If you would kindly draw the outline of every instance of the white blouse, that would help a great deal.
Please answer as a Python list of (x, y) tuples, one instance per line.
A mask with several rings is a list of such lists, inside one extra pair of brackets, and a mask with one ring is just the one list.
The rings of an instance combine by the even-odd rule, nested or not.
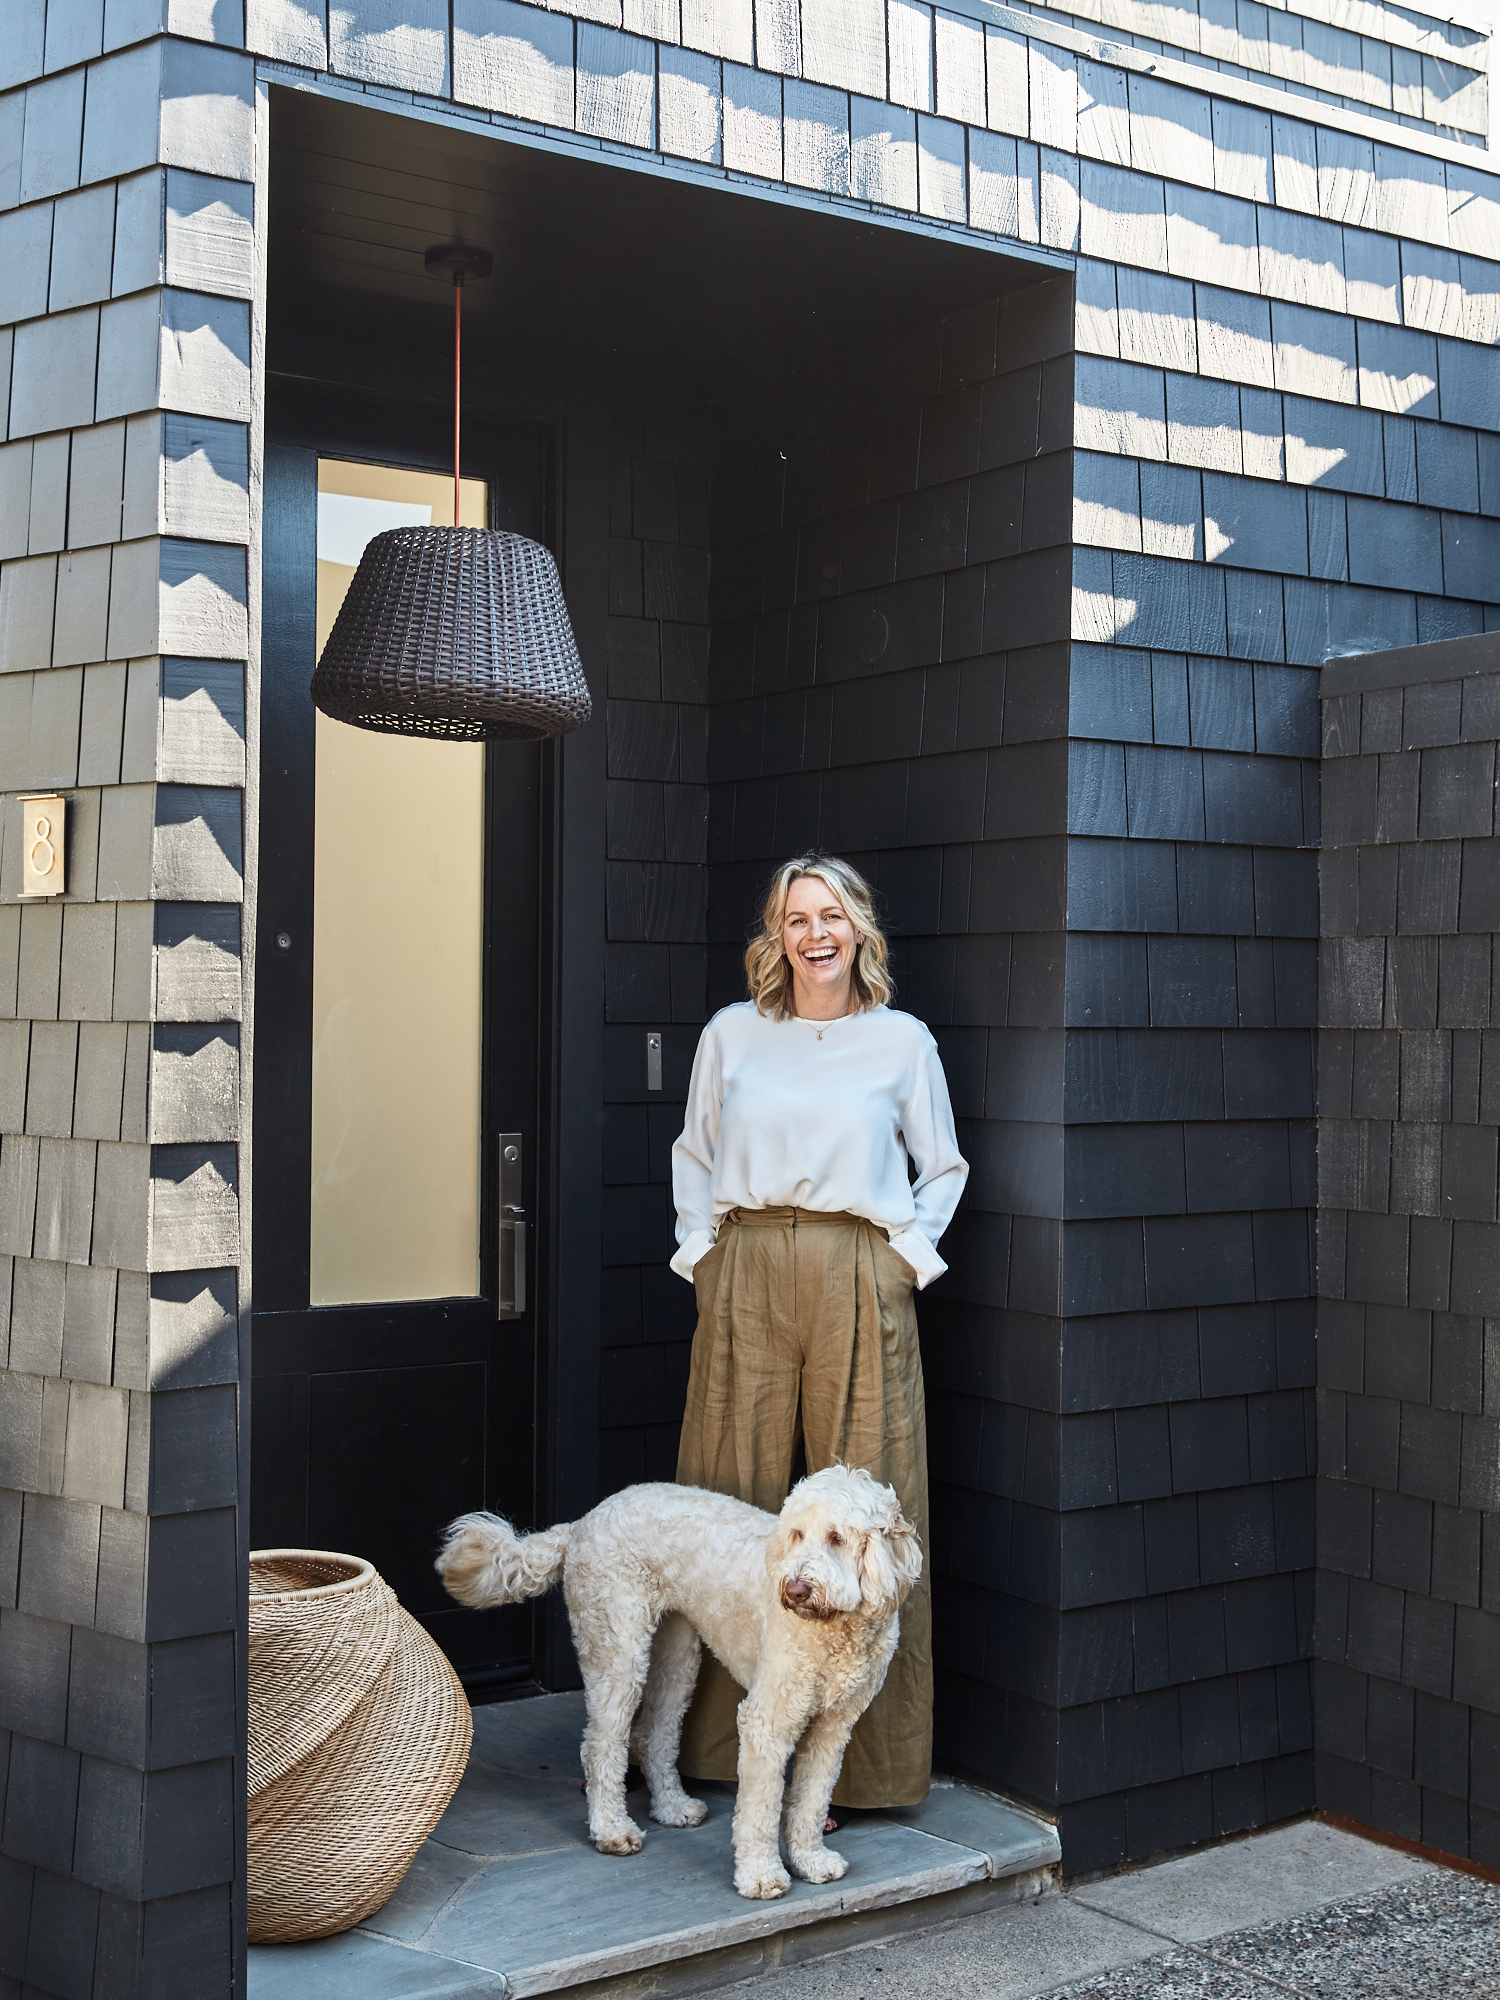
[[(670, 1267), (685, 1279), (713, 1243), (721, 1217), (733, 1208), (797, 1207), (863, 1216), (884, 1230), (923, 1288), (947, 1268), (934, 1247), (956, 1209), (969, 1169), (958, 1149), (946, 1081), (933, 1036), (917, 1018), (882, 1006), (825, 1023), (799, 1019), (773, 1021), (747, 1001), (726, 1007), (710, 1020), (700, 1038), (689, 1087), (685, 1126), (673, 1149), (673, 1186), (679, 1248)], [(914, 1183), (909, 1179), (908, 1158), (919, 1169)]]

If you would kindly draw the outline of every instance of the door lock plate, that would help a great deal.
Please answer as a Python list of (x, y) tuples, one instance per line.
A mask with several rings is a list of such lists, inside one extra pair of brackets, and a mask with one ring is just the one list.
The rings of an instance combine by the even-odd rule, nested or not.
[(526, 1227), (523, 1203), (523, 1145), (521, 1133), (502, 1133), (499, 1138), (498, 1319), (505, 1320), (523, 1316), (527, 1308), (526, 1265)]

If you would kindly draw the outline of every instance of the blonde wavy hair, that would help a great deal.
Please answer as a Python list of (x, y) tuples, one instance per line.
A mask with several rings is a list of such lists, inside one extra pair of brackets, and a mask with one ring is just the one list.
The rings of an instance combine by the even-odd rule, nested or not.
[(852, 979), (859, 1012), (892, 1001), (896, 986), (888, 968), (889, 945), (875, 913), (872, 888), (848, 862), (832, 856), (809, 852), (787, 861), (777, 869), (768, 884), (759, 915), (759, 926), (748, 945), (744, 958), (749, 996), (759, 1012), (779, 1021), (794, 1017), (792, 969), (786, 955), (782, 936), (788, 892), (796, 881), (809, 877), (822, 881), (855, 927), (858, 937)]

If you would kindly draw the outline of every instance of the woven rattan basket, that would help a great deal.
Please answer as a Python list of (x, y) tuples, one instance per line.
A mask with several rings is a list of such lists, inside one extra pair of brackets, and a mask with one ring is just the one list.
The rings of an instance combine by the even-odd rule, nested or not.
[(310, 688), (315, 705), (332, 718), (380, 732), (463, 740), (532, 739), (564, 734), (590, 719), (591, 702), (553, 558), (539, 543), (508, 532), (468, 528), (410, 527), (384, 531), (369, 541), (323, 650)]
[(472, 1734), (470, 1707), (450, 1664), (369, 1563), (351, 1556), (304, 1549), (254, 1552), (250, 1557), (248, 1824), (250, 1942), (273, 1944), (346, 1931), (388, 1900), (453, 1795), (467, 1763)]

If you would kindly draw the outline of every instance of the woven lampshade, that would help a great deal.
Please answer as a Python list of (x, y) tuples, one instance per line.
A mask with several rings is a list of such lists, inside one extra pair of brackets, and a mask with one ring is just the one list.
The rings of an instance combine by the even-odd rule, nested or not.
[(403, 527), (377, 534), (367, 545), (319, 661), (310, 689), (316, 706), (335, 720), (386, 733), (470, 741), (543, 738), (569, 732), (590, 719), (591, 702), (554, 560), (539, 543), (509, 532), (469, 528)]

